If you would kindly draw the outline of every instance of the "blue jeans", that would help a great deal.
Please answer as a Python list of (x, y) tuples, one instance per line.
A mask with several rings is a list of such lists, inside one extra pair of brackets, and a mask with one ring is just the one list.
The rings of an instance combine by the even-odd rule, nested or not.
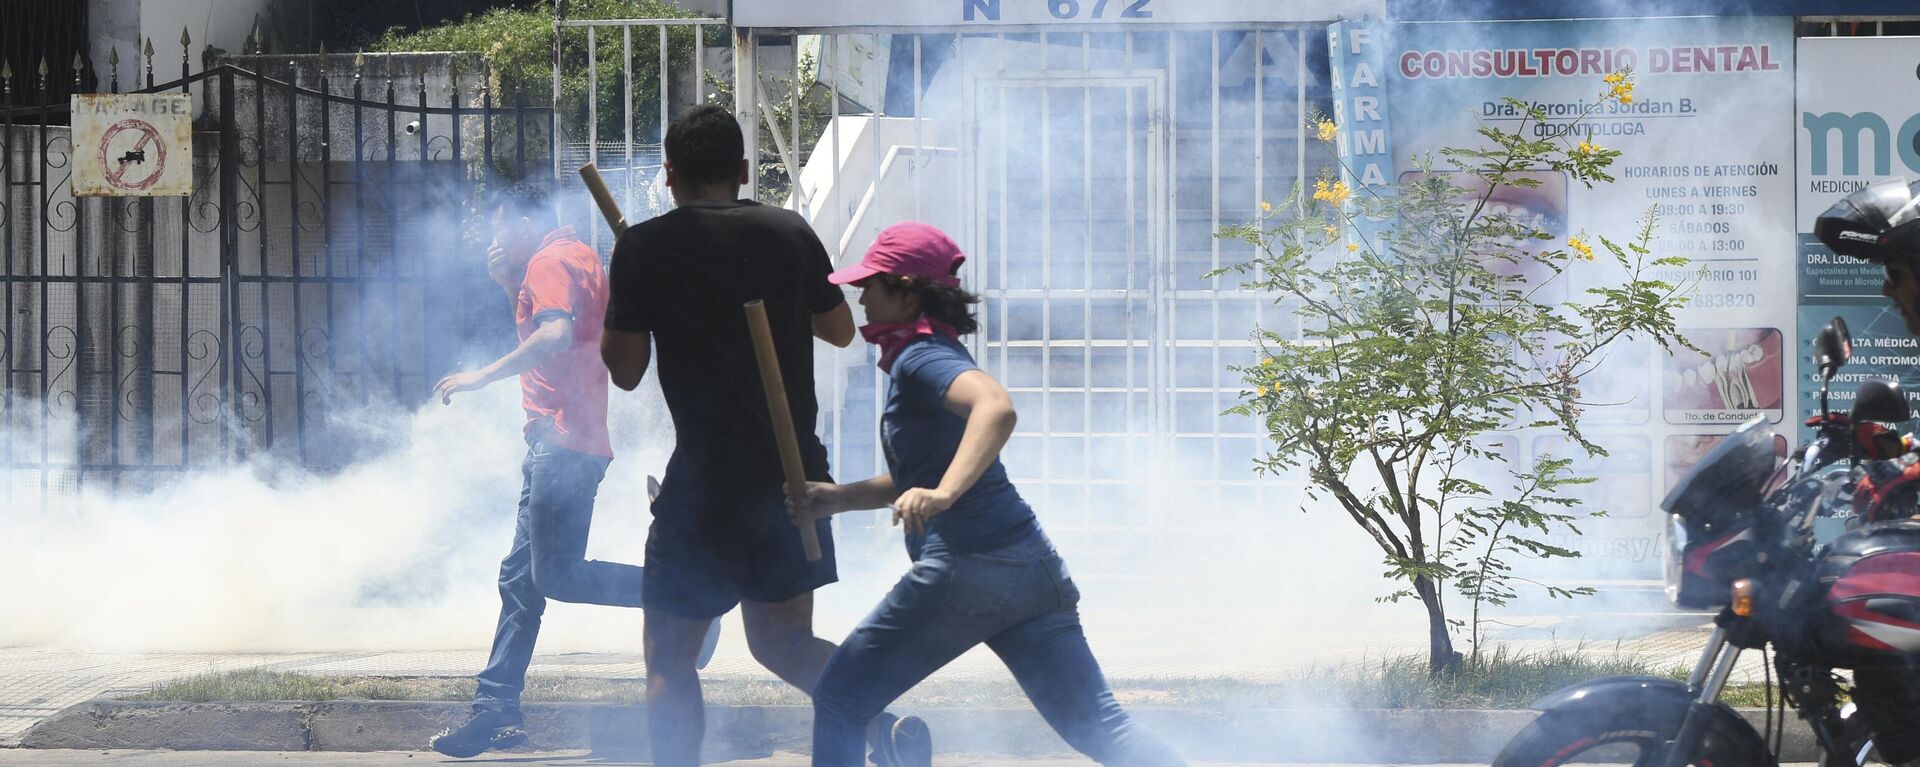
[(831, 657), (814, 692), (814, 767), (862, 767), (865, 725), (896, 698), (974, 646), (984, 642), (1001, 658), (1045, 720), (1069, 745), (1102, 764), (1135, 767), (1178, 767), (1186, 763), (1161, 739), (1133, 721), (1118, 705), (1087, 643), (1077, 611), (1079, 594), (1062, 560), (1044, 534), (1037, 531), (1019, 543), (986, 553), (955, 554), (931, 540), (911, 569)]
[(547, 600), (640, 608), (643, 588), (642, 567), (585, 559), (585, 555), (595, 496), (611, 459), (553, 447), (538, 438), (532, 440), (522, 468), (523, 482), (512, 548), (500, 566), (499, 584), (502, 606), (488, 664), (479, 675), (475, 709), (516, 711)]

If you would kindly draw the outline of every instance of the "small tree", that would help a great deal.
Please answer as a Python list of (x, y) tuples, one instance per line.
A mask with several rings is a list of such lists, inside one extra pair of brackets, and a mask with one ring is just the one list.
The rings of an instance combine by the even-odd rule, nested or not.
[[(1633, 100), (1630, 72), (1608, 75), (1609, 88), (1554, 139), (1526, 137), (1546, 116), (1522, 101), (1507, 102), (1529, 116), (1510, 130), (1483, 122), (1483, 146), (1444, 149), (1411, 180), (1354, 194), (1330, 173), (1309, 193), (1297, 188), (1278, 215), (1224, 231), (1255, 246), (1254, 260), (1225, 271), (1246, 275), (1245, 287), (1274, 295), (1297, 310), (1299, 338), (1257, 330), (1268, 357), (1240, 371), (1251, 390), (1231, 412), (1262, 418), (1275, 446), (1258, 466), (1265, 473), (1304, 469), (1311, 500), (1331, 499), (1384, 553), (1387, 578), (1399, 585), (1383, 600), (1419, 599), (1428, 616), (1431, 670), (1437, 674), (1459, 663), (1443, 592), (1450, 581), (1474, 604), (1470, 640), (1478, 650), (1482, 606), (1505, 604), (1523, 584), (1507, 557), (1565, 558), (1579, 555), (1544, 540), (1552, 531), (1578, 531), (1567, 488), (1587, 482), (1570, 457), (1544, 457), (1523, 468), (1488, 443), (1491, 436), (1520, 428), (1553, 430), (1591, 456), (1605, 453), (1581, 433), (1581, 383), (1617, 339), (1640, 336), (1667, 347), (1678, 341), (1674, 317), (1687, 287), (1653, 278), (1650, 270), (1685, 267), (1685, 258), (1654, 257), (1648, 249), (1655, 223), (1651, 210), (1629, 242), (1577, 234), (1562, 242), (1540, 222), (1495, 201), (1515, 189), (1537, 188), (1552, 173), (1588, 186), (1613, 181), (1607, 170), (1620, 153), (1576, 140), (1593, 112)], [(1596, 267), (1594, 241), (1622, 271), (1617, 282), (1562, 301), (1542, 289), (1564, 290), (1567, 270)], [(1315, 118), (1307, 128), (1328, 142), (1339, 135), (1333, 122)], [(1589, 593), (1584, 589), (1547, 588), (1555, 597)]]

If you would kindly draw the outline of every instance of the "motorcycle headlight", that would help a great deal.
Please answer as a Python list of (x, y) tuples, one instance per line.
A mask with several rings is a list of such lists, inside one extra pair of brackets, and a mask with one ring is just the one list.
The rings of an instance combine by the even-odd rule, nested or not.
[(1731, 609), (1736, 615), (1744, 617), (1751, 616), (1754, 611), (1758, 587), (1754, 580), (1750, 578), (1743, 578), (1734, 581), (1731, 587), (1730, 604)]

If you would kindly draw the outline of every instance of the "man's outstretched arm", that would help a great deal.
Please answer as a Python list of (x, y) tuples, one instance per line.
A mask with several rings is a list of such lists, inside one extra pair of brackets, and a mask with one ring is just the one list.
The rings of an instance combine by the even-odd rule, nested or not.
[(833, 309), (812, 316), (811, 325), (812, 334), (817, 338), (839, 348), (847, 348), (853, 340), (856, 332), (854, 321), (849, 305), (843, 302)]
[(607, 329), (601, 338), (601, 356), (615, 385), (625, 391), (632, 391), (638, 386), (650, 364), (650, 336), (646, 333), (631, 333)]
[(545, 321), (512, 351), (498, 360), (479, 370), (448, 375), (435, 385), (435, 392), (447, 405), (454, 393), (478, 390), (498, 380), (519, 375), (538, 366), (567, 349), (571, 343), (574, 324), (572, 318), (557, 316)]

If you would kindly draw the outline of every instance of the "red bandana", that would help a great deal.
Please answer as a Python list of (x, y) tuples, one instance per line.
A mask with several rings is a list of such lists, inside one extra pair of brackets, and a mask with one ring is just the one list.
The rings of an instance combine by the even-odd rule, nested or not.
[(959, 335), (955, 327), (923, 315), (919, 319), (909, 322), (867, 324), (859, 328), (863, 336), (869, 343), (879, 346), (881, 353), (877, 367), (890, 374), (893, 362), (909, 343), (920, 336), (938, 333), (957, 340)]

